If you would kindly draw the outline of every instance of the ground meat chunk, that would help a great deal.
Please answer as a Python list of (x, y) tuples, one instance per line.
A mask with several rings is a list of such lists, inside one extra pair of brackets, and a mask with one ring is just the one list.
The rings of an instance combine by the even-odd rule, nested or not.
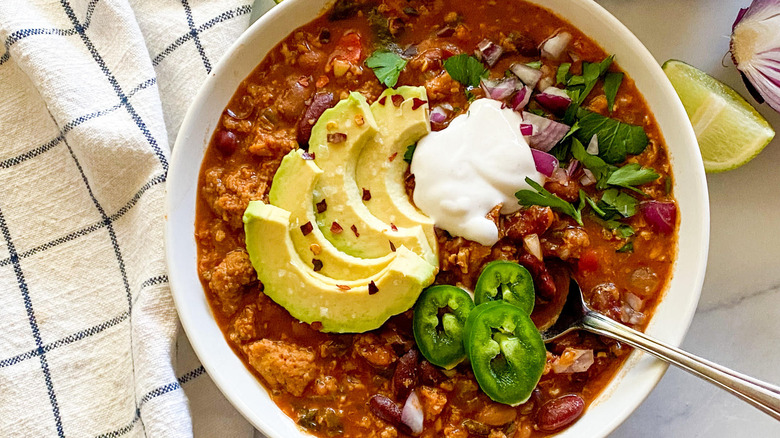
[(397, 355), (393, 349), (384, 342), (377, 336), (371, 333), (360, 334), (355, 336), (353, 347), (354, 354), (361, 356), (373, 366), (383, 368), (388, 366), (397, 360)]
[(444, 72), (424, 83), (426, 89), (428, 98), (433, 101), (444, 99), (449, 96), (460, 92), (460, 84), (452, 79), (452, 78), (448, 73)]
[(257, 337), (255, 325), (255, 315), (257, 311), (256, 305), (249, 305), (243, 309), (233, 320), (231, 325), (229, 328), (229, 337), (232, 342), (237, 345)]
[(255, 280), (255, 271), (251, 264), (248, 253), (243, 250), (236, 250), (227, 254), (221, 263), (214, 269), (209, 282), (209, 289), (218, 297), (222, 307), (223, 312), (227, 315), (231, 315), (237, 311), (244, 286), (249, 284)]
[(243, 166), (232, 172), (227, 172), (223, 169), (218, 167), (212, 168), (205, 172), (205, 183), (202, 188), (202, 195), (215, 214), (235, 229), (243, 228), (242, 218), (249, 201), (262, 199), (269, 187), (273, 172), (259, 173), (248, 166)]
[[(287, 154), (291, 150), (297, 147), (296, 136), (294, 129), (282, 129), (280, 128), (270, 131), (263, 129), (258, 129), (255, 133), (254, 139), (248, 148), (249, 152), (261, 157), (281, 157)], [(302, 106), (299, 114), (304, 111)]]
[(581, 256), (582, 250), (590, 245), (590, 239), (586, 231), (579, 227), (572, 226), (561, 230), (557, 230), (553, 231), (541, 239), (542, 246), (545, 256), (554, 256), (562, 260), (577, 259)]
[(550, 192), (569, 202), (576, 202), (579, 198), (579, 193), (581, 186), (579, 180), (570, 180), (563, 182), (561, 182), (550, 180), (543, 186)]
[(423, 406), (424, 419), (427, 422), (435, 420), (441, 413), (447, 403), (447, 397), (445, 393), (439, 389), (426, 386), (422, 386), (417, 390)]
[(526, 209), (523, 209), (504, 218), (500, 225), (500, 235), (505, 235), (515, 241), (521, 241), (526, 236), (532, 234), (542, 235), (551, 226), (555, 219), (555, 215), (550, 207), (532, 206)]
[(441, 263), (441, 271), (447, 271), (454, 272), (464, 286), (472, 289), (480, 272), (481, 268), (490, 256), (492, 251), (490, 247), (484, 246), (478, 243), (460, 237), (450, 238), (446, 235), (438, 235), (439, 245), (439, 252)]
[(318, 369), (314, 362), (315, 358), (314, 352), (307, 348), (299, 347), (284, 341), (274, 341), (263, 339), (243, 347), (243, 351), (247, 356), (250, 365), (259, 373), (272, 389), (281, 389), (295, 396), (301, 396), (306, 388), (318, 375)]

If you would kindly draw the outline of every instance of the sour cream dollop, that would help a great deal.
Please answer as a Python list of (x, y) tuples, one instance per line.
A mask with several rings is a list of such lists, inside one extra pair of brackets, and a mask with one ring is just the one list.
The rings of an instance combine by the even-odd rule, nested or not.
[(537, 171), (530, 148), (520, 131), (520, 125), (523, 121), (519, 114), (508, 108), (502, 109), (502, 102), (486, 98), (474, 101), (466, 114), (458, 116), (443, 130), (429, 134), (418, 142), (411, 165), (411, 172), (415, 177), (414, 203), (427, 215), (432, 218), (437, 226), (456, 236), (460, 236), (487, 246), (495, 244), (499, 239), (496, 224), (485, 216), (497, 205), (502, 204), (501, 213), (508, 214), (517, 211), (520, 207), (514, 195), (516, 191), (531, 188), (525, 181), (526, 176), (543, 185), (544, 176)]

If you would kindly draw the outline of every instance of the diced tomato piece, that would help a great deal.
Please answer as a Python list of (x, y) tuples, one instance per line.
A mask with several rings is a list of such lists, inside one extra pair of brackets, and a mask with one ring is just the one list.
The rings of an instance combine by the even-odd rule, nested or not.
[(354, 64), (358, 63), (360, 61), (362, 54), (362, 45), (360, 35), (354, 32), (350, 32), (343, 35), (339, 40), (335, 48), (331, 58), (339, 58)]
[(579, 271), (594, 271), (598, 269), (599, 263), (599, 257), (596, 251), (592, 249), (588, 249), (583, 251), (578, 262), (578, 267)]

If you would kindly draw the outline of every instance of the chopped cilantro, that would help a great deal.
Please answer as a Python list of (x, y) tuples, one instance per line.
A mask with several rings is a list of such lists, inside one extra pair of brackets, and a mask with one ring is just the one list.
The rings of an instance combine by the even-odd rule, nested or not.
[(623, 246), (616, 250), (616, 252), (621, 253), (633, 252), (634, 250), (633, 243), (634, 242), (630, 241), (626, 243)]
[(569, 71), (572, 63), (563, 63), (559, 65), (556, 76), (556, 84), (564, 84), (568, 85), (568, 82), (571, 76), (570, 77)]
[(539, 59), (539, 61), (535, 61), (526, 63), (525, 65), (535, 69), (540, 69), (542, 65), (542, 63)]
[(481, 79), (487, 77), (489, 72), (480, 61), (474, 57), (467, 54), (460, 54), (451, 57), (444, 61), (444, 68), (453, 79), (468, 87), (475, 87), (479, 86)]
[(629, 194), (621, 192), (617, 189), (609, 189), (603, 192), (599, 206), (606, 214), (604, 218), (607, 219), (611, 219), (616, 213), (626, 218), (630, 217), (636, 214), (638, 207), (638, 201)]
[(606, 216), (606, 212), (605, 212), (598, 206), (596, 202), (587, 195), (581, 188), (579, 192), (580, 198), (580, 207), (584, 206), (585, 203), (591, 207), (598, 216), (602, 217)]
[(395, 87), (400, 73), (405, 67), (408, 62), (396, 53), (384, 50), (374, 51), (365, 63), (368, 67), (372, 68), (378, 80), (388, 87)]
[(576, 209), (572, 204), (551, 193), (530, 178), (526, 177), (525, 182), (531, 186), (535, 191), (531, 190), (519, 190), (514, 194), (518, 200), (519, 204), (526, 206), (535, 205), (550, 207), (559, 212), (570, 216), (576, 220), (578, 224), (583, 225), (581, 214), (581, 210)]
[(671, 193), (672, 189), (672, 181), (671, 177), (667, 175), (666, 177), (665, 175), (665, 182), (664, 180), (665, 186), (665, 192), (667, 195)]
[(635, 230), (629, 225), (613, 219), (605, 221), (605, 224), (609, 229), (614, 230), (617, 235), (622, 238), (625, 239), (635, 234)]
[(407, 147), (403, 157), (403, 160), (411, 164), (416, 148), (417, 144), (415, 143), (408, 146)]
[(607, 184), (626, 188), (640, 192), (634, 186), (636, 186), (650, 182), (657, 179), (661, 176), (652, 169), (642, 167), (637, 163), (630, 163), (612, 172), (607, 179)]
[(593, 173), (598, 183), (597, 188), (602, 189), (606, 188), (606, 183), (609, 176), (613, 171), (617, 169), (615, 166), (608, 164), (598, 156), (589, 154), (585, 149), (581, 142), (575, 137), (572, 141), (571, 151), (574, 158), (578, 160), (588, 169)]
[(589, 142), (593, 135), (597, 135), (599, 146), (599, 156), (606, 162), (612, 164), (623, 162), (628, 154), (636, 155), (642, 152), (648, 144), (648, 138), (643, 128), (639, 126), (627, 124), (584, 109), (580, 108), (577, 113), (580, 128), (575, 134), (580, 141)]
[(604, 84), (603, 88), (606, 96), (607, 102), (607, 107), (610, 114), (612, 113), (617, 92), (622, 82), (624, 75), (621, 73), (609, 72), (605, 77)]

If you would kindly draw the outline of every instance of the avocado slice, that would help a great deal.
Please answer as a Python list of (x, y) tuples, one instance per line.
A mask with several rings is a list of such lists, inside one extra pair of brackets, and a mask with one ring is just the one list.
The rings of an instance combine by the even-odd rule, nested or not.
[(431, 247), (436, 251), (438, 245), (435, 233), (433, 220), (418, 210), (410, 201), (405, 188), (405, 173), (409, 165), (403, 158), (408, 146), (413, 145), (430, 132), (427, 94), (424, 87), (415, 87), (403, 86), (396, 89), (386, 89), (370, 107), (378, 128), (378, 133), (363, 150), (356, 169), (356, 181), (359, 187), (368, 188), (371, 194), (370, 200), (364, 202), (371, 213), (383, 221), (405, 227), (421, 225)]
[[(316, 182), (324, 172), (310, 159), (304, 159), (304, 151), (295, 150), (288, 153), (283, 159), (274, 177), (269, 195), (270, 204), (290, 212), (290, 225), (289, 234), (298, 255), (305, 264), (313, 268), (315, 259), (321, 263), (320, 274), (334, 278), (349, 280), (364, 278), (375, 274), (387, 266), (394, 258), (392, 254), (377, 258), (358, 258), (340, 251), (329, 241), (327, 240), (318, 226), (313, 209), (313, 192)], [(343, 230), (351, 233), (351, 230)]]
[(430, 246), (421, 226), (404, 227), (385, 222), (373, 215), (362, 201), (363, 193), (355, 180), (357, 160), (364, 147), (376, 134), (377, 126), (366, 100), (360, 93), (351, 92), (348, 98), (342, 100), (333, 108), (326, 110), (312, 129), (309, 151), (315, 156), (315, 163), (324, 171), (314, 189), (314, 204), (325, 200), (330, 207), (322, 213), (316, 213), (317, 223), (323, 234), (339, 250), (356, 257), (372, 258), (381, 257), (403, 246), (418, 254), (431, 264), (438, 266), (438, 255)]
[(250, 259), (264, 288), (265, 294), (289, 311), (292, 316), (307, 323), (321, 322), (321, 330), (327, 332), (362, 332), (378, 328), (391, 316), (411, 308), (424, 287), (431, 284), (438, 269), (402, 246), (397, 249), (390, 264), (376, 275), (362, 280), (340, 281), (321, 275), (302, 262), (295, 249), (289, 233), (290, 225), (290, 212), (259, 201), (251, 201), (244, 214), (246, 244)]

